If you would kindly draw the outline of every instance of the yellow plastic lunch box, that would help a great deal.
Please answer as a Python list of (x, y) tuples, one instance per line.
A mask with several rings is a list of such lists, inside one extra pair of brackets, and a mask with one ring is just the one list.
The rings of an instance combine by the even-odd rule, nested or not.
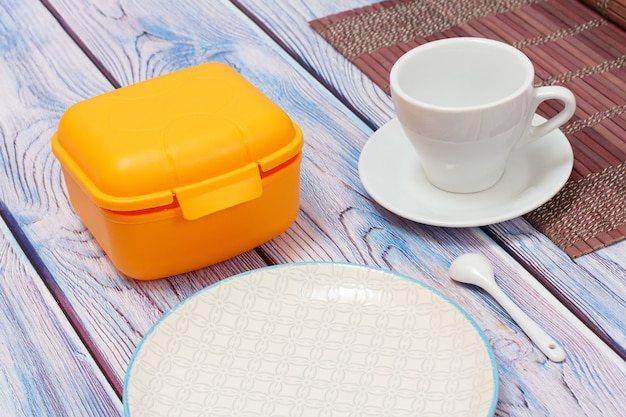
[(228, 65), (217, 63), (208, 63), (161, 76), (88, 99), (71, 106), (62, 116), (52, 142), (53, 152), (60, 162), (72, 206), (116, 267), (127, 276), (144, 280), (166, 277), (208, 266), (247, 251), (279, 235), (292, 224), (298, 214), (300, 167), (303, 140), (301, 131), (285, 112)]

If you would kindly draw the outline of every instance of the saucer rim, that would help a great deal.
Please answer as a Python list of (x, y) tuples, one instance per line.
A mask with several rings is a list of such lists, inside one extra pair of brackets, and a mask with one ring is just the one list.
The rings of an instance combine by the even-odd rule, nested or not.
[[(504, 209), (501, 213), (491, 209), (485, 214), (473, 211), (471, 215), (452, 220), (448, 218), (444, 219), (428, 214), (421, 214), (419, 209), (411, 211), (407, 210), (380, 194), (377, 187), (368, 182), (364, 174), (368, 168), (365, 166), (373, 164), (371, 160), (380, 159), (381, 155), (374, 153), (371, 157), (368, 153), (368, 148), (374, 143), (381, 140), (392, 129), (396, 127), (404, 139), (405, 137), (398, 118), (394, 117), (383, 125), (372, 134), (361, 150), (358, 163), (358, 171), (361, 182), (370, 197), (382, 207), (395, 214), (412, 221), (431, 226), (461, 228), (486, 226), (510, 220), (523, 215), (537, 208), (548, 201), (561, 190), (571, 175), (574, 163), (573, 149), (567, 137), (559, 129), (552, 131), (532, 144), (545, 147), (549, 144), (559, 147), (564, 159), (559, 165), (556, 174), (559, 178), (554, 180), (550, 183), (542, 187), (546, 190), (528, 203), (516, 209)], [(476, 193), (462, 194), (448, 192), (429, 184), (428, 189), (441, 193), (454, 195), (461, 200), (466, 195), (468, 200), (482, 194), (488, 195), (490, 189)], [(513, 157), (522, 158), (528, 155), (523, 149)], [(536, 113), (534, 119), (535, 124), (546, 119)], [(415, 152), (406, 139), (404, 146), (411, 152)], [(437, 209), (443, 207), (439, 205), (432, 205), (428, 207)], [(519, 198), (522, 193), (518, 193), (515, 198)], [(509, 199), (507, 207), (511, 205)], [(495, 203), (499, 202), (493, 197)], [(420, 168), (423, 177), (423, 172)]]

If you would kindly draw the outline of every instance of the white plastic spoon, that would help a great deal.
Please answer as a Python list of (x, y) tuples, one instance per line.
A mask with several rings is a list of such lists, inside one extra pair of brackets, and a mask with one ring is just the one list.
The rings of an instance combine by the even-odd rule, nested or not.
[(561, 362), (565, 360), (566, 354), (560, 345), (542, 329), (507, 296), (500, 288), (495, 281), (493, 268), (489, 261), (482, 255), (474, 253), (468, 253), (457, 258), (451, 265), (449, 269), (450, 277), (456, 281), (475, 285), (480, 287), (492, 296), (508, 313), (526, 334), (542, 351), (549, 359), (555, 362)]

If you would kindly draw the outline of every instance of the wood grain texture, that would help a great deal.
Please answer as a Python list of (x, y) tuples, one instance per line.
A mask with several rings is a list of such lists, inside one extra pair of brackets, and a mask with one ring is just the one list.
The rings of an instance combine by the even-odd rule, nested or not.
[[(547, 238), (531, 226), (521, 217), (510, 221), (484, 228), (487, 233), (494, 238), (518, 261), (537, 272), (537, 277), (561, 299), (574, 299), (578, 305), (576, 312), (606, 340), (610, 340), (616, 344), (616, 350), (626, 359), (626, 327), (623, 322), (626, 315), (626, 291), (623, 284), (626, 277), (626, 268), (620, 264), (606, 265), (603, 253), (609, 253), (620, 259), (626, 259), (626, 241), (572, 261)], [(345, 70), (345, 59), (308, 26), (309, 21), (346, 10), (371, 4), (372, 0), (345, 0), (330, 2), (317, 2), (313, 5), (306, 1), (290, 2), (287, 13), (277, 12), (285, 8), (282, 3), (257, 0), (237, 0), (236, 3), (264, 27), (269, 30), (296, 55), (298, 61), (309, 67), (316, 76), (321, 77), (322, 82), (359, 110), (365, 118), (368, 125), (381, 126), (381, 114), (385, 115), (382, 122), (394, 116), (392, 104), (388, 97), (381, 98), (379, 91), (372, 92), (372, 82)], [(302, 47), (302, 42), (309, 42), (307, 47)]]
[[(306, 143), (302, 176), (302, 210), (294, 227), (262, 248), (264, 253), (275, 262), (334, 260), (383, 266), (413, 276), (443, 291), (467, 310), (485, 330), (496, 352), (502, 382), (498, 415), (620, 415), (626, 394), (626, 371), (624, 362), (581, 324), (532, 277), (517, 278), (520, 267), (480, 230), (431, 228), (408, 222), (381, 209), (367, 197), (359, 182), (356, 167), (359, 151), (372, 131), (230, 3), (122, 1), (98, 2), (97, 6), (69, 0), (57, 0), (51, 3), (57, 14), (103, 69), (121, 85), (208, 60), (226, 61), (285, 109), (304, 130)], [(47, 150), (47, 142), (65, 106), (111, 86), (42, 9), (27, 1), (12, 10), (8, 20), (29, 21), (36, 12), (38, 25), (23, 33), (19, 51), (31, 51), (0, 65), (0, 69), (17, 74), (9, 87), (0, 84), (13, 98), (11, 115), (0, 120), (10, 126), (3, 135), (2, 163), (7, 167), (1, 185), (17, 224), (39, 259), (40, 271), (78, 327), (118, 390), (121, 384), (130, 353), (148, 328), (174, 302), (214, 279), (263, 264), (252, 254), (202, 271), (144, 284), (122, 279), (113, 269), (66, 203), (58, 165)], [(467, 250), (482, 251), (494, 261), (503, 287), (564, 346), (570, 356), (565, 364), (550, 364), (500, 308), (484, 293), (450, 282), (445, 270), (454, 257)], [(34, 84), (43, 97), (63, 97), (54, 113), (37, 101), (42, 109), (29, 112), (19, 93)], [(41, 125), (48, 135), (26, 135), (15, 141), (16, 134), (43, 115), (49, 115)], [(303, 28), (307, 23), (288, 6), (266, 10), (279, 15), (287, 13)], [(317, 39), (299, 35), (300, 49), (318, 48)], [(57, 48), (44, 59), (37, 59), (47, 41)], [(37, 161), (23, 168), (28, 153), (41, 155)], [(347, 78), (357, 92), (360, 82)], [(38, 197), (47, 193), (46, 204)], [(16, 71), (20, 64), (27, 73)], [(43, 72), (39, 79), (31, 73)]]
[(68, 320), (23, 253), (0, 217), (0, 402), (2, 406), (2, 415), (7, 417), (18, 416), (120, 416), (122, 408), (121, 402), (113, 390)]
[(319, 35), (306, 23), (310, 20), (353, 8), (374, 3), (370, 1), (356, 0), (320, 1), (311, 2), (303, 1), (275, 2), (265, 3), (261, 1), (255, 2), (235, 0), (232, 2), (251, 18), (298, 62), (318, 79), (323, 80), (326, 87), (340, 100), (371, 127), (377, 127), (394, 117), (390, 98), (370, 81), (365, 75), (327, 43), (319, 40)]
[(37, 269), (109, 378), (114, 382), (116, 391), (120, 393), (128, 362), (139, 340), (161, 315), (187, 296), (215, 281), (245, 271), (265, 266), (265, 262), (254, 251), (206, 269), (167, 280), (155, 282), (141, 282), (128, 279), (116, 271), (69, 205), (59, 165), (51, 152), (50, 141), (62, 113), (73, 103), (114, 88), (85, 54), (77, 46), (42, 4), (34, 0), (16, 3), (0, 2), (1, 53), (0, 68), (0, 95), (3, 101), (0, 111), (0, 198), (12, 213), (15, 228), (22, 234)]

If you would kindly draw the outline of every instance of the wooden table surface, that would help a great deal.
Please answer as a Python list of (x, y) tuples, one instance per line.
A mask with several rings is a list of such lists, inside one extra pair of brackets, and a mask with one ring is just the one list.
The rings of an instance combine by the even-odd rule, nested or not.
[[(623, 416), (626, 399), (626, 241), (572, 260), (521, 218), (482, 228), (440, 228), (413, 223), (383, 209), (367, 195), (358, 178), (357, 164), (359, 152), (374, 130), (394, 116), (390, 99), (327, 44), (309, 26), (307, 21), (369, 3), (361, 0), (292, 0), (184, 1), (110, 0), (83, 2), (77, 0), (1, 0), (0, 5), (0, 165), (0, 312), (0, 402), (5, 416), (120, 416), (123, 411), (121, 393), (128, 363), (141, 338), (160, 317), (180, 301), (215, 281), (270, 264), (310, 261), (336, 261), (376, 266), (409, 275), (451, 297), (477, 321), (492, 345), (499, 368), (500, 388), (496, 416)], [(131, 280), (118, 273), (70, 207), (59, 164), (51, 153), (50, 142), (61, 115), (71, 104), (106, 91), (208, 61), (227, 62), (284, 109), (303, 129), (305, 140), (301, 178), (301, 209), (295, 224), (283, 234), (259, 248), (219, 264), (176, 277), (144, 282)], [(488, 295), (477, 289), (452, 282), (446, 273), (452, 259), (465, 252), (481, 252), (493, 262), (499, 283), (524, 310), (562, 344), (568, 356), (564, 363), (551, 363)]]

